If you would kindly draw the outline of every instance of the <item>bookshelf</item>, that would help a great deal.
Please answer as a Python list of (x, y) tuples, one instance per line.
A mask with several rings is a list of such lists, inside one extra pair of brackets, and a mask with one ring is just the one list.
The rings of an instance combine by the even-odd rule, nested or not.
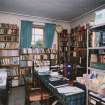
[(50, 67), (50, 49), (48, 48), (36, 48), (35, 51), (35, 64), (37, 67), (41, 67), (45, 66)]
[(20, 71), (21, 73), (19, 74), (24, 75), (28, 75), (26, 74), (30, 72), (31, 74), (31, 70), (33, 65), (33, 55), (32, 48), (22, 48), (24, 49), (20, 49)]
[(62, 64), (68, 63), (69, 59), (68, 54), (69, 44), (68, 46), (69, 37), (68, 33), (66, 29), (65, 29), (59, 34), (58, 35), (58, 63), (59, 65)]
[(79, 76), (83, 74), (84, 73), (86, 73), (86, 56), (87, 50), (86, 45), (87, 47), (86, 42), (87, 44), (87, 38), (86, 40), (87, 36), (87, 32), (86, 34), (87, 31), (86, 26), (78, 26), (76, 27), (71, 29), (70, 40), (70, 64), (72, 65), (73, 69), (73, 73), (72, 77), (74, 80), (76, 76)]
[(88, 32), (87, 39), (88, 39), (87, 42), (87, 64), (88, 62), (87, 67), (87, 75), (89, 75), (88, 83), (87, 87), (88, 95), (88, 105), (94, 105), (95, 102), (96, 105), (100, 104), (98, 105), (104, 105), (105, 103), (105, 85), (104, 87), (105, 81), (105, 25), (103, 24), (95, 26), (94, 26), (88, 29), (87, 34)]
[(0, 23), (0, 68), (3, 68), (8, 69), (8, 78), (11, 78), (11, 86), (18, 86), (19, 84), (19, 75), (20, 77), (19, 70), (19, 30), (17, 25), (16, 24), (12, 24)]
[(56, 65), (57, 65), (58, 58), (57, 60), (58, 54), (56, 49), (46, 48), (35, 48), (34, 51), (35, 67), (43, 67), (41, 68), (46, 67), (50, 69), (48, 70), (52, 70), (55, 66)]

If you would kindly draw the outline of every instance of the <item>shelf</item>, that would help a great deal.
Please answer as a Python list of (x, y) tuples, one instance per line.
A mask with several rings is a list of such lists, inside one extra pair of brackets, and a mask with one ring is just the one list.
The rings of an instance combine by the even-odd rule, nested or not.
[(90, 50), (95, 49), (96, 50), (101, 49), (105, 49), (105, 45), (104, 47), (93, 47), (95, 48), (91, 47), (86, 48)]
[(0, 58), (9, 58), (16, 57), (17, 58), (18, 57), (19, 59), (19, 56), (0, 56)]
[(33, 61), (31, 60), (19, 60), (22, 61)]
[(14, 36), (18, 36), (18, 34), (0, 34), (0, 37), (7, 36), (12, 36), (10, 37)]
[(11, 67), (18, 66), (20, 65), (18, 64), (14, 65), (16, 64), (0, 64), (0, 67), (9, 67), (13, 66)]
[(93, 68), (92, 67), (88, 67), (89, 70), (91, 71), (95, 71), (102, 74), (105, 73), (105, 70)]
[(27, 66), (21, 67), (20, 65), (20, 68), (32, 68), (32, 66), (29, 66), (25, 67)]
[(19, 43), (19, 41), (0, 41), (0, 42), (4, 43), (3, 42), (7, 43), (5, 42), (10, 43), (14, 43), (12, 42), (17, 43)]
[(95, 25), (91, 27), (90, 26), (90, 30), (103, 30), (104, 29), (105, 31), (105, 23), (102, 24), (96, 25)]
[[(104, 104), (103, 105), (105, 104), (105, 96), (103, 96), (91, 90), (88, 91), (90, 91), (89, 94), (91, 96), (95, 99), (93, 100), (99, 101), (100, 103), (104, 102)], [(99, 100), (97, 100), (97, 99), (98, 99)]]
[(20, 50), (16, 48), (15, 49), (11, 48), (13, 49), (5, 48), (0, 48), (0, 50)]
[(9, 29), (14, 30), (18, 30), (17, 26), (16, 28), (6, 27), (0, 27), (0, 29)]

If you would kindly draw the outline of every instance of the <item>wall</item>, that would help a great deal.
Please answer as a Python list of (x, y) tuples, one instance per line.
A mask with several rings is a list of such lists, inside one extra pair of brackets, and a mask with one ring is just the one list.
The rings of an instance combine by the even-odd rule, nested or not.
[(95, 20), (95, 11), (102, 10), (100, 9), (105, 9), (105, 4), (103, 4), (103, 5), (89, 12), (84, 14), (79, 17), (75, 18), (70, 24), (72, 28), (78, 26), (79, 25), (83, 25), (88, 23), (92, 21), (94, 22)]
[(25, 15), (20, 14), (10, 13), (0, 12), (0, 23), (4, 22), (3, 23), (17, 24), (19, 26), (20, 25), (20, 21), (23, 20), (27, 20), (32, 21), (36, 24), (40, 25), (41, 24), (50, 23), (59, 24), (63, 26), (63, 28), (70, 30), (70, 23), (64, 21), (56, 20), (48, 19), (40, 17)]
[[(20, 26), (21, 24), (21, 20), (26, 20), (33, 21), (35, 24), (40, 25), (44, 25), (46, 23), (52, 23), (61, 25), (63, 28), (68, 30), (69, 33), (70, 31), (70, 23), (62, 21), (55, 20), (43, 18), (41, 17), (32, 16), (26, 15), (28, 16), (20, 14), (10, 13), (0, 12), (0, 23), (7, 23), (12, 24), (16, 24), (20, 27), (18, 28), (22, 27)], [(55, 43), (57, 48), (57, 34), (55, 31), (55, 34), (53, 43), (54, 45)]]

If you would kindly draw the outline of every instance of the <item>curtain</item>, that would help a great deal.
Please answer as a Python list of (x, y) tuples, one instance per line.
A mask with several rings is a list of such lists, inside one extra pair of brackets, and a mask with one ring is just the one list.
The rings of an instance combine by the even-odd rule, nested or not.
[(21, 23), (21, 27), (20, 40), (20, 47), (23, 48), (30, 48), (31, 47), (32, 33), (32, 22), (30, 21), (23, 21), (22, 19)]
[(52, 46), (54, 36), (55, 30), (55, 24), (46, 23), (45, 25), (44, 34), (44, 40), (45, 48), (51, 48)]

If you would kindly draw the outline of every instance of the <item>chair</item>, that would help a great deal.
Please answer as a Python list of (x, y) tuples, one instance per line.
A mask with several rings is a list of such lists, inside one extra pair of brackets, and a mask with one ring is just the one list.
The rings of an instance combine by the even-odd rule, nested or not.
[(25, 105), (29, 105), (33, 102), (40, 102), (42, 104), (44, 102), (46, 102), (46, 105), (49, 105), (49, 96), (48, 92), (41, 89), (41, 87), (39, 88), (33, 87), (33, 84), (32, 79), (26, 77), (24, 78), (25, 82), (25, 94), (26, 92), (25, 97)]

